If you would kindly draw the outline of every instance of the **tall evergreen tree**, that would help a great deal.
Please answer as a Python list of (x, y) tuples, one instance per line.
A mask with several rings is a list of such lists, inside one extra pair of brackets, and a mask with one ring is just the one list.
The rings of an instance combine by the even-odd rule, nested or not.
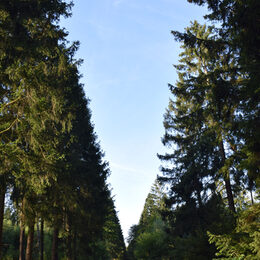
[(189, 0), (189, 2), (193, 2), (200, 5), (206, 4), (210, 12), (206, 17), (209, 21), (218, 22), (222, 25), (218, 29), (225, 45), (234, 53), (237, 64), (236, 68), (237, 73), (245, 75), (236, 89), (237, 95), (237, 114), (235, 119), (232, 123), (232, 134), (244, 140), (236, 150), (240, 150), (243, 160), (242, 167), (247, 170), (250, 179), (257, 182), (258, 187), (260, 181), (259, 177), (260, 157), (259, 151), (260, 143), (259, 128), (260, 124), (259, 105), (260, 102), (259, 97), (259, 71), (260, 61), (259, 46), (260, 42), (259, 35), (260, 2), (256, 0), (244, 1), (239, 1), (233, 0), (229, 1), (195, 0)]
[[(236, 106), (233, 101), (234, 85), (236, 86), (236, 77), (226, 72), (227, 66), (233, 68), (231, 53), (226, 55), (222, 48), (222, 56), (219, 57), (219, 52), (212, 52), (208, 44), (209, 40), (213, 43), (217, 41), (216, 37), (212, 32), (213, 28), (207, 28), (195, 22), (191, 27), (186, 29), (190, 39), (194, 39), (200, 43), (192, 46), (187, 42), (185, 42), (185, 35), (176, 32), (172, 32), (178, 40), (184, 40), (184, 45), (181, 47), (185, 50), (181, 55), (180, 65), (176, 66), (179, 76), (179, 80), (175, 86), (170, 86), (171, 91), (177, 100), (170, 102), (169, 107), (165, 116), (165, 123), (166, 133), (163, 139), (164, 145), (178, 145), (176, 150), (172, 155), (158, 156), (163, 160), (175, 162), (175, 169), (162, 169), (165, 174), (176, 175), (176, 184), (173, 188), (178, 188), (179, 185), (193, 185), (193, 188), (186, 189), (191, 199), (193, 196), (194, 191), (200, 205), (201, 203), (201, 193), (203, 189), (205, 193), (209, 187), (202, 187), (207, 183), (212, 183), (220, 178), (224, 181), (228, 203), (230, 210), (235, 211), (233, 193), (230, 179), (234, 170), (235, 156), (230, 148), (233, 144), (229, 126), (234, 117)], [(185, 190), (180, 187), (180, 194), (184, 195)], [(239, 171), (235, 176), (239, 176)], [(187, 184), (184, 183), (187, 178)], [(207, 182), (203, 181), (207, 178)]]
[[(246, 196), (242, 195), (242, 203), (238, 209), (237, 215), (236, 228), (228, 234), (222, 235), (215, 232), (214, 234), (210, 233), (210, 242), (215, 244), (219, 251), (217, 255), (229, 258), (240, 257), (247, 259), (257, 259), (259, 252), (259, 245), (255, 240), (259, 235), (258, 229), (255, 219), (259, 218), (258, 206), (259, 202), (254, 200), (254, 194), (259, 194), (259, 144), (260, 140), (259, 131), (260, 120), (259, 113), (259, 75), (258, 71), (260, 62), (258, 49), (259, 41), (258, 33), (259, 29), (259, 11), (260, 7), (259, 2), (254, 0), (245, 2), (241, 1), (232, 1), (190, 0), (200, 5), (206, 4), (211, 13), (205, 16), (209, 21), (218, 22), (222, 25), (216, 30), (221, 39), (217, 44), (211, 44), (209, 40), (202, 43), (211, 45), (212, 52), (220, 50), (220, 55), (226, 49), (225, 56), (232, 54), (233, 66), (226, 66), (226, 78), (231, 86), (232, 80), (237, 83), (233, 85), (233, 96), (231, 100), (235, 109), (232, 118), (225, 129), (226, 133), (226, 141), (228, 144), (235, 164), (231, 167), (235, 170), (235, 179), (240, 181), (240, 190), (249, 189), (251, 196), (251, 204), (246, 202)], [(200, 48), (203, 44), (186, 33), (181, 35), (182, 39), (189, 43), (193, 47), (197, 44)], [(251, 216), (250, 221), (245, 220), (249, 216)], [(210, 81), (210, 74), (206, 77)], [(223, 85), (220, 89), (224, 93)], [(253, 192), (256, 187), (255, 193)]]
[[(237, 89), (245, 76), (237, 71), (237, 64), (236, 55), (223, 41), (214, 27), (202, 26), (195, 22), (187, 29), (185, 33), (173, 32), (175, 38), (183, 43), (180, 64), (176, 66), (179, 78), (175, 86), (170, 85), (170, 89), (175, 98), (170, 103), (164, 121), (166, 132), (163, 139), (165, 145), (174, 149), (173, 153), (158, 156), (168, 163), (168, 167), (162, 167), (163, 176), (159, 180), (169, 183), (170, 187), (168, 206), (173, 210), (167, 217), (171, 225), (170, 232), (172, 236), (172, 243), (175, 248), (172, 253), (175, 258), (184, 259), (198, 257), (202, 259), (210, 259), (214, 256), (215, 248), (209, 246), (206, 230), (213, 230), (219, 234), (225, 231), (226, 223), (230, 223), (226, 233), (234, 228), (234, 219), (231, 215), (235, 213), (235, 199), (241, 190), (241, 185), (246, 183), (248, 179), (245, 171), (241, 169), (241, 155), (235, 147), (240, 147), (242, 141), (241, 137), (233, 135), (233, 122), (236, 118), (239, 106), (237, 96)], [(231, 212), (226, 211), (220, 198), (220, 194), (227, 204)], [(189, 243), (190, 247), (189, 253), (183, 250)], [(224, 192), (220, 192), (219, 186), (224, 186)], [(214, 228), (218, 224), (219, 228)], [(216, 207), (218, 211), (213, 210)], [(211, 223), (207, 221), (211, 219)]]
[[(253, 0), (246, 3), (239, 1), (232, 1), (190, 0), (201, 5), (207, 3), (211, 13), (205, 16), (211, 21), (217, 21), (222, 23), (222, 27), (215, 28), (211, 27), (207, 28), (195, 23), (183, 33), (173, 32), (175, 39), (182, 42), (184, 51), (181, 55), (180, 63), (177, 67), (179, 79), (175, 86), (169, 86), (175, 98), (170, 103), (164, 121), (166, 133), (163, 139), (164, 144), (175, 149), (174, 153), (158, 156), (164, 161), (168, 162), (168, 166), (174, 163), (173, 167), (162, 167), (163, 176), (159, 179), (167, 182), (171, 185), (170, 196), (168, 203), (170, 207), (178, 206), (169, 216), (172, 220), (171, 224), (173, 240), (176, 249), (180, 249), (179, 253), (172, 252), (179, 260), (201, 255), (207, 256), (206, 248), (201, 247), (202, 252), (194, 252), (193, 256), (182, 254), (185, 244), (184, 235), (192, 234), (193, 230), (201, 233), (207, 245), (206, 231), (209, 230), (210, 242), (215, 244), (219, 251), (218, 256), (233, 257), (247, 257), (254, 259), (259, 252), (259, 248), (253, 237), (258, 237), (258, 232), (253, 219), (259, 217), (258, 210), (252, 215), (253, 208), (257, 210), (257, 205), (250, 206), (245, 202), (247, 194), (242, 195), (242, 205), (240, 200), (242, 192), (250, 191), (252, 204), (254, 204), (253, 190), (259, 187), (259, 94), (259, 72), (259, 54), (256, 47), (259, 40), (253, 29), (259, 30), (258, 22), (259, 14), (259, 3)], [(236, 212), (237, 221), (228, 213), (219, 198), (221, 194), (223, 201), (227, 200), (230, 211)], [(217, 210), (212, 225), (207, 224), (206, 217), (210, 219), (212, 215), (208, 214), (215, 206)], [(194, 227), (187, 225), (192, 214), (194, 223), (198, 222)], [(245, 221), (245, 216), (253, 216), (252, 221)], [(228, 229), (223, 228), (225, 223), (232, 223)], [(187, 240), (189, 245), (196, 244), (195, 240)], [(246, 240), (250, 247), (242, 246)], [(252, 42), (252, 48), (248, 48), (248, 42)], [(182, 223), (187, 229), (180, 230)], [(211, 259), (214, 254), (214, 248), (210, 255)], [(212, 202), (217, 203), (212, 208)], [(219, 224), (219, 229), (213, 226)], [(179, 243), (176, 239), (180, 235)], [(225, 186), (225, 192), (221, 189)]]
[[(66, 33), (55, 24), (60, 15), (68, 16), (70, 5), (60, 1), (47, 2), (43, 1), (2, 1), (0, 5), (1, 13), (0, 37), (1, 47), (0, 51), (1, 83), (1, 124), (0, 129), (1, 143), (1, 166), (7, 165), (9, 167), (0, 167), (6, 171), (0, 174), (6, 180), (15, 180), (16, 194), (20, 193), (22, 197), (25, 190), (39, 191), (48, 183), (47, 176), (49, 165), (59, 158), (60, 154), (55, 153), (53, 147), (57, 139), (57, 133), (63, 124), (68, 120), (61, 108), (64, 103), (64, 97), (60, 79), (58, 77), (62, 78), (62, 54), (58, 44), (59, 40), (64, 46)], [(46, 134), (46, 127), (53, 133)], [(55, 126), (50, 129), (50, 125)], [(4, 181), (7, 186), (8, 182)]]
[[(61, 0), (49, 1), (36, 0), (38, 1), (3, 1), (0, 5), (0, 41), (1, 45), (0, 54), (0, 91), (1, 95), (0, 102), (0, 132), (1, 167), (0, 173), (1, 183), (1, 201), (0, 214), (4, 207), (4, 195), (8, 185), (11, 189), (11, 198), (20, 214), (21, 229), (20, 240), (20, 260), (24, 259), (24, 226), (28, 227), (26, 254), (26, 260), (30, 260), (35, 257), (33, 250), (35, 244), (34, 233), (35, 224), (38, 218), (44, 221), (46, 226), (53, 230), (53, 242), (52, 259), (57, 259), (61, 246), (65, 246), (66, 250), (62, 255), (68, 259), (85, 259), (95, 255), (95, 251), (99, 246), (97, 242), (103, 238), (103, 230), (107, 214), (110, 214), (108, 208), (110, 195), (106, 182), (109, 172), (107, 164), (103, 159), (103, 155), (91, 122), (91, 114), (79, 78), (78, 66), (81, 62), (74, 60), (74, 54), (77, 49), (77, 42), (68, 47), (66, 39), (67, 33), (57, 25), (61, 15), (68, 17), (70, 13), (71, 4)], [(0, 215), (1, 224), (3, 219)]]

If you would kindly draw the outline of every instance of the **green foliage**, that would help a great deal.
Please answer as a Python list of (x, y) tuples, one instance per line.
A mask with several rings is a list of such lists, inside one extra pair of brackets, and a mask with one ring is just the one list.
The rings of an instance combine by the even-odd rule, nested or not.
[(260, 204), (255, 204), (246, 209), (239, 213), (239, 215), (237, 219), (237, 223), (235, 229), (231, 233), (223, 234), (216, 235), (209, 232), (208, 233), (210, 243), (214, 243), (217, 247), (218, 251), (216, 255), (222, 257), (219, 259), (259, 259), (260, 255)]
[(168, 237), (166, 231), (167, 226), (166, 222), (162, 220), (160, 213), (165, 210), (165, 202), (164, 204), (165, 195), (159, 182), (156, 180), (152, 186), (151, 190), (146, 199), (144, 207), (138, 225), (133, 225), (130, 229), (128, 239), (129, 244), (127, 250), (127, 255), (129, 259), (167, 259), (168, 253)]
[(160, 217), (154, 217), (147, 222), (147, 226), (143, 227), (144, 232), (141, 232), (137, 239), (134, 252), (136, 259), (167, 259), (163, 256), (167, 254), (168, 246), (167, 239), (167, 235), (165, 231), (165, 224)]
[(124, 239), (119, 221), (116, 210), (115, 209), (113, 200), (111, 199), (110, 205), (109, 206), (109, 210), (107, 213), (105, 222), (104, 227), (104, 231), (103, 229), (106, 250), (109, 254), (112, 260), (113, 259), (124, 259), (126, 251), (124, 240)]
[(214, 253), (214, 249), (213, 247), (209, 247), (208, 243), (207, 238), (203, 232), (199, 231), (195, 232), (197, 233), (191, 234), (187, 234), (186, 236), (180, 237), (176, 237), (173, 241), (173, 245), (170, 254), (173, 259), (181, 259), (185, 260), (194, 259), (212, 259), (212, 250)]
[[(170, 256), (177, 259), (212, 259), (215, 253), (215, 247), (209, 245), (206, 231), (214, 229), (220, 232), (223, 228), (222, 220), (227, 222), (232, 230), (232, 214), (225, 210), (221, 198), (229, 205), (230, 210), (234, 211), (233, 193), (230, 180), (238, 173), (234, 168), (234, 151), (226, 152), (229, 145), (228, 130), (229, 121), (234, 117), (235, 104), (232, 98), (232, 93), (235, 83), (231, 84), (226, 76), (226, 61), (231, 68), (233, 64), (231, 55), (228, 61), (219, 56), (220, 51), (226, 50), (218, 42), (218, 37), (214, 32), (214, 28), (200, 25), (196, 21), (187, 28), (185, 34), (173, 32), (176, 39), (183, 42), (182, 47), (183, 51), (180, 55), (180, 64), (175, 66), (178, 72), (179, 79), (175, 86), (170, 85), (170, 89), (175, 98), (170, 102), (164, 118), (164, 124), (166, 132), (163, 138), (163, 143), (167, 146), (174, 149), (171, 154), (159, 155), (160, 159), (168, 163), (166, 167), (162, 167), (163, 176), (158, 177), (160, 181), (168, 184), (169, 192), (166, 202), (169, 211), (163, 213), (169, 224), (169, 234)], [(224, 182), (224, 193), (218, 193), (217, 181)], [(218, 50), (212, 50), (208, 42), (219, 45)]]
[(199, 208), (196, 207), (196, 203), (179, 206), (166, 216), (169, 224), (168, 232), (169, 240), (169, 254), (173, 259), (177, 258), (178, 259), (211, 259), (214, 257), (216, 250), (215, 246), (209, 244), (207, 233), (206, 231), (217, 232), (221, 234), (232, 231), (235, 223), (234, 217), (222, 202), (220, 196), (213, 196), (208, 202)]
[(14, 258), (18, 258), (19, 254), (18, 250), (17, 249), (19, 246), (19, 227), (13, 223), (12, 222), (10, 219), (5, 219), (4, 222), (3, 228), (4, 232), (3, 237), (3, 245), (4, 243), (3, 252), (3, 260), (13, 259)]
[[(207, 3), (211, 13), (206, 16), (210, 21), (217, 21), (222, 23), (220, 27), (201, 25), (195, 21), (183, 33), (172, 31), (176, 40), (181, 42), (183, 51), (180, 55), (179, 64), (175, 66), (178, 73), (178, 80), (175, 85), (169, 85), (173, 97), (170, 102), (164, 118), (165, 134), (162, 140), (164, 145), (173, 150), (165, 155), (159, 155), (160, 159), (168, 164), (162, 167), (162, 176), (158, 177), (162, 183), (166, 183), (169, 191), (166, 203), (168, 211), (163, 214), (169, 224), (169, 235), (170, 255), (175, 259), (212, 259), (214, 255), (239, 259), (257, 259), (258, 235), (259, 226), (253, 223), (250, 229), (245, 223), (247, 211), (250, 203), (248, 199), (250, 194), (252, 203), (254, 203), (254, 195), (259, 194), (259, 95), (255, 96), (259, 91), (259, 56), (254, 46), (259, 40), (251, 33), (259, 16), (253, 7), (259, 10), (259, 2), (253, 0), (246, 3), (242, 1), (230, 1), (190, 0), (200, 5)], [(248, 42), (250, 38), (254, 51), (249, 50)], [(247, 57), (251, 57), (254, 61), (250, 64)], [(207, 231), (210, 237), (211, 247), (208, 241)], [(248, 10), (252, 11), (253, 16), (251, 18)]]
[[(26, 231), (29, 227), (28, 236), (39, 219), (45, 223), (44, 233), (48, 236), (45, 256), (49, 259), (58, 252), (61, 258), (66, 257), (70, 258), (85, 259), (96, 255), (98, 259), (102, 255), (109, 255), (106, 243), (103, 238), (104, 228), (107, 216), (111, 214), (110, 203), (110, 194), (106, 181), (109, 172), (108, 165), (103, 158), (103, 153), (98, 142), (91, 120), (91, 113), (88, 106), (89, 102), (84, 93), (83, 87), (79, 82), (80, 77), (78, 68), (81, 62), (73, 57), (79, 45), (75, 42), (68, 46), (65, 29), (60, 28), (58, 23), (61, 16), (69, 17), (72, 4), (61, 0), (47, 1), (37, 0), (19, 1), (2, 1), (0, 5), (0, 140), (1, 165), (0, 170), (1, 190), (5, 196), (7, 189), (12, 203), (12, 207), (19, 219), (21, 230), (25, 225)], [(33, 257), (38, 257), (39, 252), (33, 252), (33, 248), (36, 244), (36, 238), (31, 247), (27, 246)], [(51, 241), (56, 239), (58, 243), (51, 254)], [(116, 223), (113, 228), (120, 229), (119, 220), (113, 215), (113, 219)], [(123, 247), (122, 239), (115, 242), (114, 247)], [(118, 249), (111, 250), (112, 254), (119, 254)], [(51, 240), (51, 232), (57, 231)], [(17, 254), (18, 244), (15, 248)], [(1, 192), (1, 202), (3, 197)]]
[(238, 111), (236, 119), (231, 123), (232, 127), (231, 133), (235, 136), (241, 138), (243, 142), (240, 149), (243, 160), (242, 167), (248, 171), (249, 178), (255, 181), (259, 187), (260, 182), (259, 178), (260, 162), (259, 150), (260, 144), (259, 125), (260, 127), (259, 112), (259, 83), (260, 79), (259, 74), (259, 70), (260, 58), (258, 49), (260, 44), (259, 35), (259, 12), (260, 4), (258, 0), (242, 1), (233, 0), (229, 1), (197, 0), (189, 0), (189, 2), (193, 2), (200, 5), (206, 4), (210, 12), (206, 17), (209, 21), (222, 23), (218, 30), (219, 35), (221, 36), (230, 53), (234, 53), (237, 65), (236, 66), (237, 75), (247, 75), (239, 82), (239, 86), (236, 88), (238, 105), (237, 109)]

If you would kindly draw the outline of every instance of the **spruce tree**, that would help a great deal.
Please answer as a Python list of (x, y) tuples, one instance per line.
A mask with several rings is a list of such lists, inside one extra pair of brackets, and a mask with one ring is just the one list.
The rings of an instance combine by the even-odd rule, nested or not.
[(240, 151), (243, 161), (241, 165), (247, 172), (250, 179), (256, 182), (258, 187), (260, 182), (259, 177), (260, 158), (259, 153), (260, 142), (259, 129), (260, 124), (259, 107), (259, 71), (260, 57), (258, 49), (259, 43), (259, 15), (260, 4), (258, 0), (242, 1), (233, 1), (192, 0), (188, 1), (201, 5), (206, 4), (210, 12), (205, 16), (209, 21), (218, 22), (222, 25), (218, 28), (219, 34), (222, 38), (224, 43), (231, 52), (235, 53), (235, 58), (237, 63), (236, 68), (238, 74), (246, 75), (240, 82), (236, 89), (237, 104), (238, 104), (236, 117), (232, 124), (232, 134), (241, 139), (240, 147), (234, 148)]
[(156, 180), (152, 186), (150, 191), (145, 201), (144, 207), (138, 224), (131, 227), (128, 239), (129, 245), (127, 249), (127, 254), (129, 259), (168, 259), (169, 255), (168, 256), (169, 249), (168, 240), (168, 236), (166, 232), (167, 224), (162, 218), (161, 213), (167, 211), (165, 204), (165, 200), (166, 196), (160, 183)]
[[(61, 241), (63, 246), (67, 249), (63, 255), (70, 259), (74, 258), (83, 259), (91, 256), (98, 247), (96, 241), (102, 239), (104, 225), (109, 201), (109, 192), (106, 182), (109, 171), (91, 122), (91, 114), (79, 78), (78, 66), (81, 62), (74, 59), (74, 54), (77, 49), (77, 42), (68, 47), (66, 39), (67, 33), (57, 25), (61, 15), (66, 17), (70, 15), (70, 5), (64, 1), (39, 1), (5, 1), (0, 4), (1, 13), (0, 34), (1, 38), (0, 63), (1, 71), (0, 75), (1, 97), (0, 102), (1, 108), (0, 121), (1, 153), (5, 157), (1, 158), (1, 195), (5, 193), (6, 187), (10, 186), (12, 191), (11, 198), (20, 214), (21, 229), (20, 242), (20, 259), (24, 258), (24, 227), (28, 228), (26, 255), (26, 260), (30, 260), (36, 256), (33, 254), (35, 222), (40, 218), (49, 227), (53, 229), (53, 247), (52, 258), (57, 259), (59, 248), (57, 241)], [(1, 209), (5, 206), (2, 202)]]
[(123, 236), (119, 220), (115, 209), (114, 202), (112, 198), (110, 198), (110, 202), (108, 206), (108, 211), (106, 215), (105, 223), (103, 229), (103, 238), (105, 242), (106, 249), (112, 259), (125, 259), (126, 255), (126, 250)]
[[(173, 153), (158, 156), (167, 163), (167, 167), (162, 167), (162, 175), (159, 180), (166, 182), (170, 187), (168, 206), (172, 211), (166, 216), (171, 224), (172, 243), (174, 247), (172, 255), (180, 259), (196, 257), (207, 259), (214, 256), (214, 247), (209, 246), (206, 231), (212, 229), (222, 216), (229, 223), (230, 228), (234, 227), (234, 221), (231, 212), (235, 213), (235, 205), (234, 198), (241, 189), (240, 185), (246, 180), (245, 172), (241, 171), (238, 166), (241, 161), (240, 155), (233, 147), (238, 146), (241, 139), (232, 135), (232, 123), (235, 119), (238, 107), (236, 90), (244, 76), (237, 74), (235, 56), (223, 42), (214, 27), (202, 26), (195, 22), (187, 28), (185, 33), (172, 32), (176, 39), (182, 42), (183, 51), (180, 56), (180, 64), (175, 66), (178, 72), (179, 79), (175, 85), (169, 85), (174, 98), (170, 101), (168, 109), (165, 115), (164, 124), (166, 132), (163, 138), (163, 144), (173, 149)], [(230, 209), (230, 213), (227, 213), (220, 198), (220, 194)], [(213, 218), (208, 212), (212, 212), (214, 207), (219, 209)], [(223, 232), (224, 222), (220, 221), (218, 232)], [(223, 183), (226, 192), (220, 192), (218, 185)], [(190, 245), (190, 252), (184, 252), (182, 247)], [(206, 218), (212, 219), (212, 224), (207, 223)], [(196, 235), (199, 239), (195, 239)]]

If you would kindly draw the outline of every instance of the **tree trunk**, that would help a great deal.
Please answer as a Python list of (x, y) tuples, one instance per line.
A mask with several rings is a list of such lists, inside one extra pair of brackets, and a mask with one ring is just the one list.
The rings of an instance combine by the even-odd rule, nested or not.
[(28, 260), (32, 260), (33, 245), (34, 239), (34, 225), (35, 220), (33, 218), (30, 223), (28, 227), (28, 234), (27, 241), (26, 254), (26, 258), (24, 259)]
[(72, 245), (72, 234), (69, 218), (67, 214), (65, 222), (65, 226), (66, 230), (68, 233), (66, 244), (66, 260), (73, 260)]
[(69, 235), (68, 234), (67, 243), (67, 258), (65, 259), (69, 260), (73, 260), (72, 245), (72, 240), (71, 231)]
[(43, 260), (44, 258), (44, 221), (45, 220), (41, 219), (40, 228), (40, 260)]
[(20, 230), (19, 245), (19, 260), (23, 260), (25, 259), (24, 254), (24, 237), (25, 239), (24, 230), (24, 223), (23, 225), (22, 221), (20, 221)]
[(0, 194), (0, 258), (1, 260), (2, 248), (2, 242), (3, 226), (4, 214), (5, 198), (5, 194), (6, 190), (4, 186), (6, 185), (4, 185), (1, 187)]
[[(229, 173), (227, 172), (226, 174), (225, 172), (223, 178), (224, 176), (225, 187), (227, 195), (228, 202), (229, 208), (231, 211), (235, 212), (235, 209), (233, 195), (231, 186)], [(222, 166), (224, 166), (226, 158), (223, 142), (222, 140), (219, 146), (222, 160)]]
[(252, 189), (250, 190), (251, 204), (254, 205), (254, 199)]
[(201, 195), (199, 190), (197, 188), (196, 193), (197, 191), (197, 196), (199, 208), (202, 208), (202, 200)]
[(77, 256), (77, 241), (76, 232), (74, 232), (73, 239), (73, 260), (76, 260), (77, 259), (76, 254)]
[(195, 188), (197, 195), (197, 197), (199, 208), (202, 208), (202, 203), (201, 192), (200, 188), (201, 184), (199, 177), (196, 177), (195, 182)]
[(56, 227), (55, 226), (53, 232), (52, 247), (52, 258), (50, 259), (54, 260), (58, 260), (58, 239), (59, 229)]
[(233, 195), (231, 187), (230, 179), (228, 175), (227, 177), (224, 178), (226, 191), (228, 200), (228, 204), (231, 211), (235, 212), (235, 208), (234, 204)]
[(19, 246), (19, 260), (23, 260), (25, 259), (24, 252), (24, 241), (25, 237), (24, 220), (24, 200), (23, 198), (22, 203), (20, 218), (20, 229)]
[(38, 250), (38, 254), (40, 258), (40, 246), (41, 242), (40, 239), (41, 241), (40, 228), (40, 222), (39, 224), (40, 220), (40, 219), (37, 218), (36, 224), (37, 236), (37, 246), (36, 246)]
[(44, 236), (43, 231), (43, 222), (42, 218), (40, 219), (38, 219), (37, 224), (37, 244), (39, 259), (42, 260), (43, 260), (43, 248), (44, 240), (43, 242), (44, 237), (42, 236)]

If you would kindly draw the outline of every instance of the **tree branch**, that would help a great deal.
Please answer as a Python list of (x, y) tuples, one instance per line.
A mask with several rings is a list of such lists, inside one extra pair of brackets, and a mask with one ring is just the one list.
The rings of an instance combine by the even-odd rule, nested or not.
[(16, 118), (7, 129), (1, 131), (0, 134), (1, 134), (11, 129), (14, 124), (20, 119)]
[(5, 103), (1, 109), (2, 110), (7, 106), (8, 106), (16, 102), (20, 99), (21, 99), (21, 96), (19, 96), (19, 97), (12, 101), (6, 104)]

